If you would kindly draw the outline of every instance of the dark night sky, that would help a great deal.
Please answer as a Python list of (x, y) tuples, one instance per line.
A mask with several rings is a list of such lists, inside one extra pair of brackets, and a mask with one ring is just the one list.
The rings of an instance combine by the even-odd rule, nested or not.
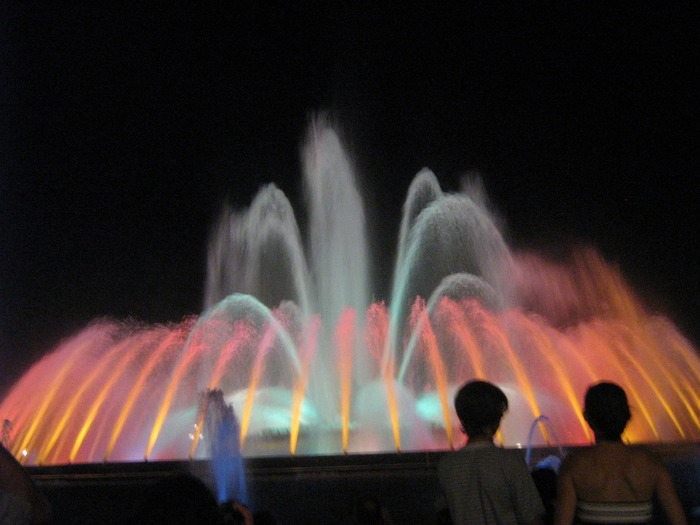
[(401, 205), (412, 176), (424, 165), (434, 170), (446, 190), (456, 190), (465, 171), (479, 169), (491, 199), (507, 224), (506, 236), (512, 247), (554, 247), (575, 241), (590, 242), (623, 271), (649, 305), (670, 315), (696, 343), (700, 341), (697, 214), (700, 198), (692, 182), (697, 172), (697, 85), (692, 82), (697, 46), (697, 17), (679, 7), (595, 10), (550, 4), (548, 9), (496, 8), (489, 2), (464, 3), (461, 9), (356, 7), (355, 2), (245, 7), (236, 2), (179, 8), (126, 2), (114, 7), (55, 8), (49, 2), (5, 2), (0, 12), (0, 391), (44, 352), (97, 316), (132, 317), (148, 322), (176, 321), (201, 309), (207, 232), (226, 196), (237, 206), (247, 206), (261, 183), (274, 182), (284, 190), (302, 216), (299, 150), (310, 113), (330, 110), (341, 123), (362, 176), (375, 265), (376, 295), (386, 298)]

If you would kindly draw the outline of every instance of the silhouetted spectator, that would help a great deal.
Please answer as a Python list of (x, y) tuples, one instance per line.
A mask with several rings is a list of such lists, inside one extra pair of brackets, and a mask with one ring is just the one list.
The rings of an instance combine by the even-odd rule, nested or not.
[(626, 446), (622, 441), (622, 434), (631, 416), (626, 394), (620, 386), (609, 382), (601, 382), (589, 387), (585, 397), (584, 417), (594, 433), (596, 442), (594, 446), (577, 451), (564, 460), (559, 475), (555, 516), (555, 525), (569, 525), (575, 521), (586, 523), (650, 523), (653, 515), (653, 499), (656, 498), (664, 509), (671, 525), (686, 525), (686, 520), (669, 472), (659, 459), (646, 450)]
[(449, 512), (449, 508), (445, 507), (437, 510), (436, 515), (436, 521), (437, 525), (452, 525), (451, 516)]
[(348, 523), (355, 525), (393, 525), (394, 523), (387, 508), (376, 498), (372, 496), (365, 496), (355, 500), (350, 521)]
[(253, 513), (253, 521), (255, 525), (277, 525), (277, 521), (274, 516), (270, 511), (259, 511)]
[(452, 525), (452, 522), (449, 510), (447, 501), (443, 493), (439, 494), (434, 503), (435, 517), (435, 521), (437, 525)]
[(554, 505), (556, 497), (557, 473), (554, 469), (548, 466), (539, 466), (532, 470), (532, 477), (545, 509), (544, 524), (548, 525), (553, 522), (554, 509)]
[(21, 465), (4, 446), (0, 446), (0, 525), (16, 525), (50, 523), (51, 519), (51, 506)]
[(159, 480), (148, 489), (144, 497), (137, 507), (132, 524), (139, 525), (223, 525), (223, 518), (218, 505), (212, 493), (201, 480), (189, 474), (176, 474)]
[(253, 515), (248, 507), (242, 503), (234, 501), (227, 501), (221, 505), (224, 523), (227, 525), (252, 525), (254, 521)]
[(455, 399), (455, 409), (468, 439), (466, 447), (443, 456), (438, 467), (439, 480), (448, 503), (452, 521), (455, 525), (474, 524), (540, 524), (545, 511), (521, 451), (500, 448), (494, 444), (493, 438), (508, 407), (507, 397), (497, 386), (484, 381), (473, 381), (465, 384), (459, 391)]

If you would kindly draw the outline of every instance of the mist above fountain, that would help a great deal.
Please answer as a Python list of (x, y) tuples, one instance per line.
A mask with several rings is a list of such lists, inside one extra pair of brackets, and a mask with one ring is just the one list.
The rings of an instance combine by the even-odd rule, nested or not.
[[(370, 301), (369, 264), (364, 210), (352, 166), (335, 131), (321, 119), (311, 126), (303, 154), (303, 173), (308, 216), (305, 245), (289, 200), (274, 184), (263, 187), (247, 210), (224, 209), (210, 239), (204, 313), (170, 325), (151, 326), (98, 319), (45, 356), (22, 377), (0, 405), (0, 417), (12, 421), (10, 441), (13, 453), (31, 463), (150, 460), (198, 457), (207, 453), (198, 443), (208, 439), (196, 415), (201, 391), (222, 390), (240, 422), (240, 441), (244, 455), (317, 454), (443, 449), (460, 443), (459, 425), (451, 409), (454, 390), (469, 378), (485, 378), (498, 384), (508, 394), (511, 409), (502, 426), (502, 440), (507, 447), (526, 443), (531, 422), (543, 415), (562, 443), (581, 444), (591, 440), (579, 406), (587, 384), (603, 379), (616, 381), (627, 390), (635, 414), (625, 436), (632, 442), (700, 440), (700, 357), (669, 319), (646, 311), (615, 269), (590, 248), (573, 250), (567, 260), (554, 262), (536, 254), (510, 251), (487, 208), (481, 188), (475, 183), (456, 194), (445, 194), (429, 169), (420, 172), (408, 189), (399, 236), (390, 304)], [(543, 427), (537, 440), (548, 441), (550, 432)]]

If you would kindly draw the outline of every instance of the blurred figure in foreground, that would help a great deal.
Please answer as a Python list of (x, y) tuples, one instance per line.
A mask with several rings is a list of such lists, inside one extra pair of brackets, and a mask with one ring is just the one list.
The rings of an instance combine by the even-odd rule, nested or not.
[(51, 507), (46, 499), (20, 464), (4, 446), (0, 446), (0, 525), (46, 524), (51, 522)]
[(658, 458), (646, 450), (626, 446), (622, 441), (622, 434), (631, 416), (626, 394), (620, 386), (609, 382), (600, 382), (589, 387), (585, 397), (584, 417), (595, 435), (595, 446), (575, 452), (564, 460), (558, 478), (555, 525), (568, 525), (572, 523), (618, 523), (639, 524), (650, 523), (653, 516), (653, 499), (657, 498), (672, 525), (686, 525), (686, 520), (669, 472)]
[(354, 501), (350, 520), (345, 522), (351, 525), (395, 525), (391, 517), (388, 508), (377, 498), (370, 495), (366, 495)]
[(200, 413), (197, 420), (203, 420), (209, 446), (210, 462), (215, 481), (216, 497), (220, 503), (233, 501), (245, 505), (248, 500), (243, 459), (240, 452), (240, 428), (231, 404), (226, 404), (222, 390), (216, 389), (203, 391), (200, 398)]
[(223, 521), (225, 525), (253, 525), (254, 521), (253, 515), (248, 507), (242, 503), (231, 500), (223, 503), (220, 506), (223, 516)]
[(473, 381), (465, 384), (459, 391), (455, 399), (455, 409), (468, 439), (466, 446), (459, 450), (444, 456), (440, 461), (438, 469), (439, 480), (448, 503), (453, 525), (479, 524), (517, 525), (526, 524), (541, 524), (545, 511), (521, 450), (498, 448), (492, 440), (508, 407), (508, 399), (499, 387), (484, 381)]
[(551, 525), (553, 522), (554, 509), (556, 497), (557, 478), (561, 460), (556, 456), (551, 455), (538, 463), (531, 473), (532, 477), (545, 509), (545, 514), (542, 521), (546, 525)]
[(192, 475), (184, 473), (164, 477), (152, 485), (146, 492), (143, 499), (139, 502), (133, 517), (129, 523), (136, 525), (223, 525), (224, 521), (215, 497), (202, 481)]

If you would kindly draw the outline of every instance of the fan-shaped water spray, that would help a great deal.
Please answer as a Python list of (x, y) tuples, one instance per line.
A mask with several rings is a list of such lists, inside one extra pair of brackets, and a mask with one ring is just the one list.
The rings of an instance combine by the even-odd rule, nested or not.
[(308, 246), (304, 246), (294, 211), (284, 194), (271, 184), (262, 188), (247, 211), (224, 209), (210, 239), (204, 313), (170, 325), (149, 326), (99, 319), (46, 355), (21, 378), (0, 405), (0, 417), (11, 422), (3, 436), (17, 456), (30, 463), (51, 463), (184, 458), (206, 454), (198, 406), (202, 391), (222, 391), (240, 423), (239, 440), (244, 455), (315, 454), (442, 449), (459, 444), (459, 426), (450, 408), (454, 392), (465, 380), (480, 377), (499, 384), (509, 397), (511, 409), (502, 426), (501, 439), (508, 446), (530, 443), (532, 420), (548, 422), (536, 436), (569, 444), (588, 443), (591, 437), (581, 414), (580, 401), (587, 385), (603, 378), (624, 386), (636, 411), (625, 436), (631, 441), (700, 440), (700, 359), (695, 349), (668, 319), (645, 310), (618, 272), (591, 249), (573, 250), (567, 261), (555, 263), (538, 254), (511, 252), (481, 199), (467, 193), (444, 194), (434, 174), (421, 170), (409, 188), (400, 229), (391, 301), (370, 303), (365, 216), (352, 165), (333, 129), (318, 120), (312, 126), (304, 149), (303, 170), (309, 216)]

